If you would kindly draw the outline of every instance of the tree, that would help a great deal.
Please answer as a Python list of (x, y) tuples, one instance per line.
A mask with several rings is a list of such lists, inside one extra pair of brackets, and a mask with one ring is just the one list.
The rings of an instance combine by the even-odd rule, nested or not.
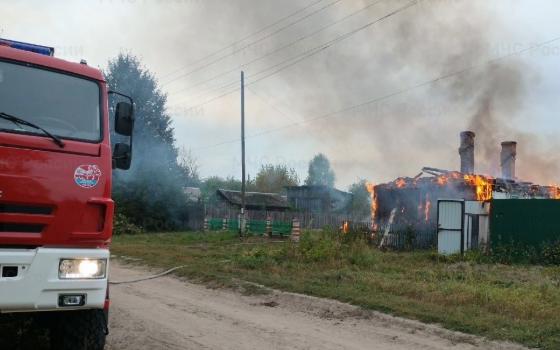
[[(177, 162), (178, 152), (175, 146), (174, 131), (171, 125), (171, 119), (166, 110), (166, 95), (161, 92), (153, 75), (141, 65), (140, 61), (135, 56), (128, 54), (120, 54), (109, 62), (105, 75), (110, 89), (129, 95), (134, 99), (135, 109), (135, 123), (132, 166), (128, 171), (114, 170), (113, 194), (119, 212), (125, 215), (135, 224), (140, 225), (149, 230), (166, 230), (179, 228), (186, 212), (186, 197), (183, 191), (183, 171)], [(112, 131), (112, 142), (118, 142), (123, 138)], [(112, 110), (120, 98), (112, 96), (111, 103)]]
[[(173, 159), (170, 163), (176, 163), (177, 150), (175, 146), (174, 130), (171, 126), (171, 118), (166, 109), (167, 96), (159, 90), (156, 80), (152, 73), (143, 67), (138, 59), (134, 55), (121, 53), (114, 59), (109, 62), (105, 74), (109, 88), (129, 95), (134, 99), (135, 105), (135, 127), (134, 134), (135, 142), (134, 146), (138, 147), (142, 150), (148, 149), (154, 144), (160, 144), (166, 146)], [(113, 138), (120, 138), (113, 133)], [(112, 104), (117, 100), (111, 99)], [(133, 162), (138, 165), (138, 161)]]
[(349, 192), (353, 194), (352, 201), (350, 205), (350, 210), (352, 217), (356, 220), (363, 220), (369, 218), (371, 214), (371, 202), (370, 195), (367, 189), (366, 185), (367, 181), (363, 179), (349, 186)]
[(335, 177), (335, 173), (331, 168), (330, 163), (326, 156), (319, 152), (309, 163), (308, 176), (304, 183), (307, 185), (320, 185), (330, 187), (334, 187)]
[(183, 180), (183, 185), (186, 187), (196, 187), (200, 186), (201, 182), (199, 175), (199, 169), (198, 162), (190, 150), (188, 150), (183, 147), (179, 150), (178, 163), (179, 168), (181, 172), (181, 176)]
[[(216, 191), (220, 189), (236, 191), (241, 191), (242, 186), (241, 181), (232, 177), (224, 178), (226, 179), (216, 176), (212, 176), (202, 181), (201, 186), (201, 192), (203, 200), (208, 204), (216, 203), (217, 199), (216, 195)], [(254, 191), (256, 190), (254, 182), (248, 176), (248, 180), (246, 182), (246, 191)]]
[(224, 179), (218, 176), (212, 176), (204, 180), (201, 185), (201, 193), (204, 201), (208, 203), (212, 203), (216, 201), (216, 191), (219, 189), (241, 191), (241, 181), (235, 179), (231, 177)]
[(275, 193), (279, 193), (283, 191), (285, 186), (297, 186), (299, 183), (299, 179), (295, 170), (284, 165), (276, 165), (268, 164), (262, 166), (255, 179), (255, 186), (258, 192)]

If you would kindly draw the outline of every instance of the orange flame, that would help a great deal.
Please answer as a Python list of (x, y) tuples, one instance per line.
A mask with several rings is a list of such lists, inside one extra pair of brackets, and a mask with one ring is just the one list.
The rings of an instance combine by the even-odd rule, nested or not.
[(560, 198), (560, 188), (556, 185), (551, 185), (549, 191), (550, 198), (553, 199), (559, 200)]
[(349, 231), (349, 223), (348, 221), (344, 221), (343, 225), (342, 226), (342, 230), (344, 234), (347, 234)]
[(376, 217), (378, 204), (377, 201), (377, 197), (375, 189), (375, 185), (372, 183), (367, 182), (366, 185), (367, 191), (369, 192), (371, 201), (371, 220), (372, 230), (375, 231), (377, 230)]
[(461, 173), (455, 171), (451, 173), (450, 172), (450, 177), (454, 178), (455, 179), (461, 179), (463, 177)]
[(437, 183), (441, 186), (443, 186), (447, 184), (448, 182), (448, 178), (446, 176), (442, 175), (438, 177), (437, 178)]
[(430, 199), (429, 194), (426, 194), (426, 201), (425, 205), (424, 210), (425, 221), (428, 222), (430, 217), (431, 203)]
[(479, 201), (487, 201), (492, 199), (492, 185), (489, 178), (479, 175), (464, 175), (465, 181), (476, 188), (476, 199)]

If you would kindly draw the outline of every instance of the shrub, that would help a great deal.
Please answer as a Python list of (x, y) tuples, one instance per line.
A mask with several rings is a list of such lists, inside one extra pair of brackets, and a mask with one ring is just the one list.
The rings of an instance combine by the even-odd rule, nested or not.
[(489, 263), (516, 264), (530, 264), (553, 265), (560, 265), (560, 241), (554, 242), (545, 242), (538, 246), (531, 245), (514, 242), (499, 244), (492, 249), (491, 255), (487, 256), (479, 252), (466, 252), (464, 259), (479, 262)]
[(350, 245), (347, 251), (346, 258), (349, 263), (356, 266), (362, 267), (366, 267), (374, 265), (377, 261), (375, 254), (372, 248), (368, 245), (366, 239), (361, 241), (357, 241)]
[(552, 265), (560, 265), (560, 240), (550, 244), (544, 245), (542, 249), (541, 259), (542, 259), (543, 264)]
[(126, 234), (139, 234), (144, 233), (143, 229), (139, 226), (138, 226), (131, 222), (129, 218), (123, 214), (118, 212), (114, 214), (113, 227), (113, 232), (115, 235)]
[(535, 248), (530, 246), (526, 246), (515, 242), (510, 242), (497, 245), (492, 250), (492, 261), (504, 264), (509, 264), (518, 263), (527, 264), (531, 263), (535, 254)]
[(253, 270), (257, 269), (262, 266), (271, 263), (275, 256), (275, 252), (268, 249), (264, 247), (256, 247), (243, 252), (240, 256), (236, 258), (237, 262), (240, 267)]
[(331, 259), (338, 258), (341, 245), (341, 241), (339, 238), (338, 234), (331, 231), (323, 231), (325, 232), (315, 234), (311, 232), (304, 232), (300, 240), (300, 244), (296, 246), (297, 252), (296, 256), (305, 261), (325, 261)]

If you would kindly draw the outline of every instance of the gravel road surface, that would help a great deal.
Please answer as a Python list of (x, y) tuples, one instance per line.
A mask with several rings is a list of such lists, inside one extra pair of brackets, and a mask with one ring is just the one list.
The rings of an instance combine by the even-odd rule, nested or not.
[[(108, 339), (107, 350), (210, 349), (322, 349), (368, 349), (391, 350), (418, 349), (457, 349), (525, 349), (514, 344), (490, 342), (481, 338), (445, 330), (437, 326), (424, 324), (358, 308), (344, 303), (296, 294), (274, 291), (269, 294), (246, 296), (232, 290), (210, 289), (202, 285), (189, 283), (172, 276), (130, 284), (111, 285), (111, 332)], [(160, 272), (137, 267), (130, 267), (112, 262), (111, 281), (128, 280)]]

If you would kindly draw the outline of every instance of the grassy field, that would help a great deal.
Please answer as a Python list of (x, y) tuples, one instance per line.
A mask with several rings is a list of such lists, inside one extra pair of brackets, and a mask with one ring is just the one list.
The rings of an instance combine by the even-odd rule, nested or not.
[[(240, 286), (238, 280), (254, 282), (279, 289), (335, 299), (372, 309), (427, 322), (438, 323), (449, 329), (487, 336), (492, 339), (509, 340), (544, 349), (560, 349), (560, 267), (514, 266), (474, 263), (458, 259), (441, 259), (431, 252), (396, 253), (378, 251), (359, 239), (325, 232), (304, 234), (301, 243), (275, 242), (260, 238), (252, 238), (241, 241), (234, 233), (170, 233), (115, 237), (112, 249), (114, 255), (141, 258), (145, 264), (163, 268), (186, 264), (187, 268), (176, 273), (213, 286)], [(247, 293), (252, 291), (246, 285)]]

